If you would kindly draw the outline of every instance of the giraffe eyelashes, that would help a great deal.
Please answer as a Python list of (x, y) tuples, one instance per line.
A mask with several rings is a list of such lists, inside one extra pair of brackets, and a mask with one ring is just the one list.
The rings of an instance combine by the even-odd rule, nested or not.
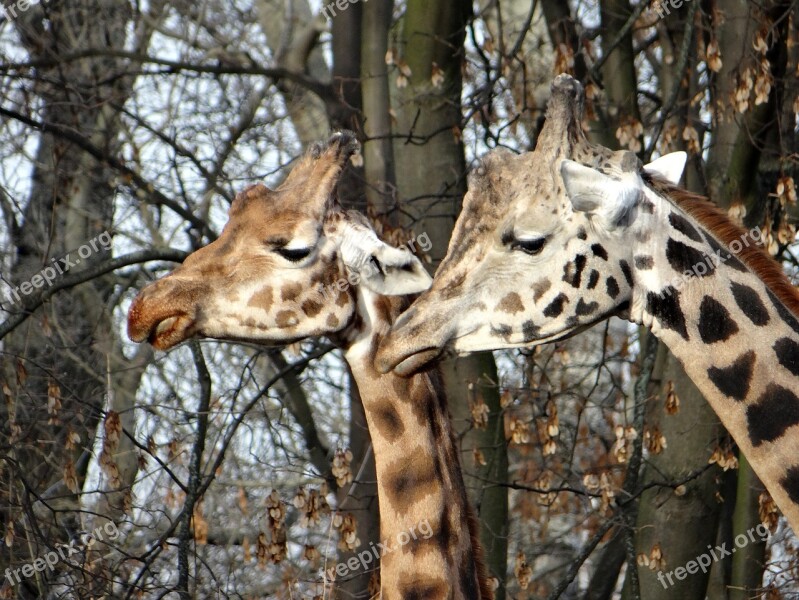
[(276, 254), (277, 253), (287, 260), (294, 263), (300, 262), (311, 255), (312, 249), (310, 248), (295, 248), (291, 249), (283, 247), (275, 249)]
[(541, 252), (546, 242), (546, 238), (540, 238), (536, 239), (528, 239), (530, 240), (517, 239), (511, 242), (511, 250), (519, 250), (529, 255), (536, 255)]

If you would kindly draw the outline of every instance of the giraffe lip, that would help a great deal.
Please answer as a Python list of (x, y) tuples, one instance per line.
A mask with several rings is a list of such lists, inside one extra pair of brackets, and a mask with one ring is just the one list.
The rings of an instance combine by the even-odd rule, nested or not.
[(416, 352), (400, 361), (393, 369), (396, 374), (403, 377), (408, 377), (420, 371), (427, 365), (443, 354), (444, 348), (433, 347)]
[(176, 345), (189, 337), (188, 330), (194, 322), (194, 321), (184, 314), (178, 314), (163, 319), (153, 324), (147, 337), (149, 343), (155, 348), (161, 350), (166, 350)]

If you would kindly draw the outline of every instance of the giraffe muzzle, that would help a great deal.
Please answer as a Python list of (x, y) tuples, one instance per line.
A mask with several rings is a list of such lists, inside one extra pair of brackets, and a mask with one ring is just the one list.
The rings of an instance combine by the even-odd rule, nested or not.
[[(402, 360), (393, 369), (396, 374), (402, 377), (409, 377), (417, 373), (427, 367), (444, 353), (444, 349), (438, 348), (433, 348), (418, 352), (407, 357)], [(378, 364), (378, 369), (385, 373), (391, 370), (390, 364), (386, 361), (385, 365)]]
[(180, 307), (164, 301), (159, 292), (167, 278), (152, 284), (141, 291), (132, 304), (128, 314), (128, 336), (133, 342), (141, 343), (146, 341), (159, 350), (166, 350), (178, 344), (193, 335), (192, 327), (196, 323), (193, 317)]

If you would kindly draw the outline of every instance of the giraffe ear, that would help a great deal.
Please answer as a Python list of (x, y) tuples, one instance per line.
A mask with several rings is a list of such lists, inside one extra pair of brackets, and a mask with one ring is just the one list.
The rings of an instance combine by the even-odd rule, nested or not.
[(604, 174), (597, 170), (567, 159), (562, 162), (560, 170), (567, 194), (575, 211), (600, 218), (607, 229), (611, 230), (626, 224), (628, 216), (640, 197), (640, 189), (628, 181), (615, 179)]
[(385, 295), (399, 295), (416, 294), (428, 289), (432, 283), (432, 279), (423, 266), (420, 260), (408, 250), (399, 249), (380, 242), (380, 245), (372, 250), (370, 261), (361, 272), (362, 283), (372, 291)]
[(648, 173), (661, 178), (672, 184), (677, 185), (681, 179), (687, 160), (687, 153), (682, 151), (678, 151), (667, 154), (644, 166), (643, 169)]
[(343, 262), (348, 270), (358, 275), (360, 284), (377, 293), (385, 295), (403, 295), (419, 293), (429, 288), (432, 280), (419, 259), (408, 250), (393, 247), (380, 240), (371, 228), (360, 223), (348, 223), (344, 228), (339, 246)]

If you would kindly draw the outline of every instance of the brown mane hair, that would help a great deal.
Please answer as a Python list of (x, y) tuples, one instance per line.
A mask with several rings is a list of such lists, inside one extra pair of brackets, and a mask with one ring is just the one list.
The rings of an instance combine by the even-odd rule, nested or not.
[[(726, 213), (705, 197), (688, 191), (655, 177), (645, 177), (646, 181), (656, 190), (693, 218), (711, 235), (727, 249), (733, 241), (743, 239), (747, 232), (742, 228), (732, 222)], [(759, 245), (745, 245), (736, 256), (742, 262), (757, 276), (762, 280), (767, 287), (793, 315), (799, 317), (799, 290), (791, 284), (779, 263), (775, 260)]]

